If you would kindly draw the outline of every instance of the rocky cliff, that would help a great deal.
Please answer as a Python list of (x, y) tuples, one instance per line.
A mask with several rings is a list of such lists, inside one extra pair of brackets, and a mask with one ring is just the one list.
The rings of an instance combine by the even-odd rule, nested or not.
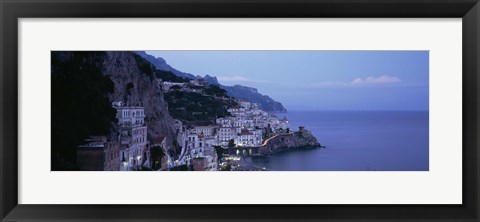
[(137, 51), (133, 52), (140, 56), (154, 65), (157, 69), (171, 72), (180, 77), (185, 78), (192, 79), (203, 78), (199, 76), (195, 76), (192, 74), (183, 72), (176, 69), (169, 65), (163, 58), (159, 57), (155, 57), (146, 53), (143, 51)]
[(311, 132), (303, 128), (298, 131), (288, 134), (279, 135), (274, 137), (267, 141), (267, 143), (265, 146), (261, 146), (258, 151), (258, 154), (263, 155), (268, 155), (277, 152), (285, 150), (295, 149), (308, 148), (316, 148), (321, 146), (320, 144)]
[(171, 72), (176, 75), (180, 77), (192, 79), (204, 79), (208, 83), (213, 85), (217, 85), (226, 90), (228, 95), (238, 99), (242, 99), (247, 101), (252, 102), (258, 103), (263, 110), (271, 112), (285, 112), (286, 110), (281, 103), (274, 100), (268, 96), (262, 94), (255, 88), (238, 85), (231, 86), (227, 86), (221, 85), (218, 81), (216, 77), (208, 75), (202, 77), (198, 75), (196, 76), (192, 74), (183, 72), (176, 69), (170, 66), (163, 58), (159, 57), (155, 57), (146, 53), (142, 51), (136, 51), (135, 53), (153, 64), (157, 69)]
[(52, 137), (51, 162), (52, 170), (78, 170), (76, 164), (77, 146), (83, 144), (85, 139), (93, 135), (108, 135), (111, 131), (116, 112), (112, 107), (109, 97), (114, 91), (113, 82), (107, 77), (102, 74), (102, 63), (105, 57), (105, 53), (101, 52), (91, 52), (85, 51), (77, 52), (51, 51), (51, 129)]
[(261, 109), (270, 112), (286, 112), (286, 110), (281, 103), (274, 100), (268, 96), (260, 93), (258, 91), (256, 88), (249, 87), (238, 85), (232, 86), (219, 86), (226, 90), (229, 96), (239, 99), (242, 99), (251, 102), (257, 103), (260, 105)]
[(166, 136), (168, 145), (171, 149), (174, 139), (173, 118), (169, 115), (167, 103), (164, 100), (164, 96), (160, 87), (155, 81), (154, 76), (143, 69), (138, 65), (143, 62), (137, 60), (142, 59), (133, 53), (129, 52), (124, 52), (113, 51), (107, 52), (103, 61), (102, 72), (112, 80), (114, 84), (114, 91), (110, 97), (110, 101), (122, 101), (127, 104), (132, 105), (142, 105), (145, 109), (145, 119), (148, 129), (148, 138), (151, 142), (154, 138)]

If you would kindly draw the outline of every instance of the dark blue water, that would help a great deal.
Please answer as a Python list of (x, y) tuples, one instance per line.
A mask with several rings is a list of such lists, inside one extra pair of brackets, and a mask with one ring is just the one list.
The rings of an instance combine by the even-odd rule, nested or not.
[(429, 125), (428, 112), (404, 111), (293, 111), (285, 114), (277, 114), (279, 118), (288, 117), (291, 129), (298, 129), (298, 126), (304, 126), (313, 133), (321, 144), (326, 146), (326, 149), (315, 149), (288, 151), (275, 154), (265, 157), (254, 157), (246, 159), (258, 166), (273, 170), (314, 171), (318, 170), (327, 171), (364, 171), (368, 170), (389, 171), (429, 171)]

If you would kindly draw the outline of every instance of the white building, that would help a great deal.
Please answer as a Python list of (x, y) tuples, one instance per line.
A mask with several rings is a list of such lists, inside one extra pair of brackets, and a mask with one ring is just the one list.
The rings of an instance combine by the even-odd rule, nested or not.
[(144, 121), (145, 116), (143, 107), (139, 106), (125, 106), (120, 102), (115, 102), (111, 105), (117, 110), (117, 117), (120, 130), (121, 143), (120, 158), (124, 166), (119, 169), (124, 170), (140, 170), (144, 163), (148, 164), (149, 158), (146, 151), (147, 139), (147, 127)]
[(113, 105), (113, 109), (114, 107), (117, 111), (117, 116), (119, 126), (131, 126), (136, 125), (134, 126), (142, 125), (144, 124), (144, 120), (145, 116), (144, 112), (144, 108), (140, 106), (125, 106), (120, 102), (114, 102)]
[(189, 150), (195, 149), (195, 148), (199, 146), (199, 136), (197, 134), (193, 133), (189, 133), (186, 141), (185, 142), (185, 147)]
[(190, 84), (197, 86), (206, 86), (209, 84), (203, 79), (192, 79), (191, 81), (190, 79)]
[(213, 147), (213, 143), (216, 141), (212, 135), (208, 137), (202, 134), (202, 132), (199, 136), (196, 132), (195, 134), (193, 129), (188, 130), (188, 135), (185, 141), (185, 153), (182, 157), (178, 164), (185, 164), (189, 165), (193, 164), (194, 159), (197, 165), (192, 167), (199, 171), (199, 163), (202, 170), (217, 170), (217, 158), (216, 153)]
[(279, 121), (279, 128), (281, 128), (285, 130), (289, 128), (289, 123), (287, 119), (286, 118), (285, 116), (284, 118)]
[(220, 127), (217, 133), (217, 139), (221, 144), (225, 145), (229, 144), (228, 143), (231, 139), (235, 139), (237, 135), (236, 129), (231, 127)]
[(262, 145), (263, 141), (263, 131), (261, 130), (255, 130), (252, 132), (254, 136), (254, 146), (258, 146)]
[(185, 141), (187, 138), (187, 132), (186, 128), (180, 120), (174, 119), (174, 129), (175, 127), (176, 140), (179, 146), (180, 146), (183, 148), (185, 148)]
[(232, 121), (232, 119), (230, 118), (217, 118), (216, 121), (216, 123), (222, 127), (231, 127), (233, 126)]
[(239, 103), (240, 107), (244, 108), (245, 109), (251, 109), (252, 107), (252, 106), (251, 102), (245, 101), (240, 101)]
[(233, 121), (233, 125), (234, 127), (245, 128), (249, 128), (254, 127), (254, 121), (253, 119), (241, 118), (237, 118), (237, 119)]
[(239, 135), (235, 138), (235, 144), (238, 146), (248, 147), (252, 147), (257, 145), (256, 138), (255, 134), (245, 129), (243, 129)]
[(177, 86), (183, 88), (185, 85), (185, 83), (173, 82), (162, 82), (162, 88), (164, 91), (168, 91), (172, 88), (170, 87)]
[(191, 130), (198, 135), (203, 135), (209, 137), (214, 135), (215, 130), (215, 126), (196, 126)]

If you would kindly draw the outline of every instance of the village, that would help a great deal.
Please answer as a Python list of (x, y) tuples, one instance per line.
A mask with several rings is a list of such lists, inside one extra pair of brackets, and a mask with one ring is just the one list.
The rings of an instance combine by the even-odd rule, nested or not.
[[(113, 102), (112, 106), (117, 112), (116, 118), (117, 122), (115, 127), (119, 131), (118, 136), (111, 138), (104, 136), (92, 136), (85, 140), (84, 144), (77, 147), (77, 164), (80, 170), (102, 170), (106, 171), (173, 170), (213, 171), (224, 170), (246, 170), (240, 166), (243, 157), (254, 155), (253, 150), (263, 144), (268, 139), (282, 133), (290, 133), (289, 123), (286, 118), (281, 119), (260, 109), (259, 104), (237, 99), (238, 106), (227, 108), (229, 116), (216, 119), (214, 124), (206, 125), (197, 125), (187, 124), (178, 119), (174, 119), (175, 141), (181, 148), (181, 153), (177, 156), (172, 155), (168, 152), (172, 143), (167, 143), (166, 135), (151, 140), (147, 139), (148, 128), (145, 119), (144, 106), (135, 106), (118, 101)], [(161, 84), (164, 91), (177, 90), (196, 90), (198, 89), (186, 87), (187, 83), (166, 82), (158, 81), (157, 84)], [(191, 86), (206, 84), (198, 80), (192, 80), (187, 84)]]

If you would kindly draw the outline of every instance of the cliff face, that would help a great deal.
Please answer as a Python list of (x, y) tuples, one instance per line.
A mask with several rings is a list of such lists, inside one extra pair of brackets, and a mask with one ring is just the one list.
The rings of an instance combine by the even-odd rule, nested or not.
[(108, 135), (111, 131), (115, 118), (116, 110), (112, 108), (109, 98), (114, 89), (112, 80), (102, 74), (102, 64), (106, 53), (85, 51), (77, 52), (53, 51), (51, 53), (51, 118), (51, 129), (52, 137), (51, 162), (52, 170), (78, 170), (76, 163), (77, 161), (77, 146), (83, 144), (85, 139), (93, 135)]
[(215, 76), (206, 75), (202, 78), (209, 84), (214, 85), (220, 85), (216, 77)]
[(320, 144), (310, 131), (304, 129), (293, 133), (285, 135), (280, 135), (273, 138), (269, 140), (265, 146), (260, 147), (258, 153), (261, 155), (268, 155), (279, 151), (291, 149), (309, 148), (313, 148), (320, 147)]
[(134, 54), (130, 52), (120, 52), (114, 51), (112, 52), (107, 52), (102, 67), (103, 74), (111, 78), (114, 84), (114, 91), (110, 97), (110, 101), (122, 101), (130, 105), (142, 105), (145, 109), (145, 119), (148, 129), (148, 139), (152, 141), (155, 137), (166, 136), (168, 146), (172, 147), (174, 136), (173, 119), (169, 114), (167, 104), (164, 100), (164, 96), (160, 87), (155, 82), (155, 77), (142, 72), (139, 68)]
[(272, 111), (273, 112), (286, 112), (286, 110), (281, 103), (274, 100), (268, 96), (260, 94), (256, 88), (249, 87), (238, 85), (232, 86), (219, 86), (226, 90), (229, 96), (240, 99), (243, 99), (250, 102), (258, 103), (262, 109), (268, 112)]
[(204, 79), (208, 83), (213, 85), (217, 85), (226, 90), (228, 95), (238, 99), (242, 99), (250, 102), (254, 102), (260, 104), (261, 108), (266, 111), (270, 112), (286, 112), (286, 110), (281, 103), (274, 100), (267, 95), (263, 95), (255, 88), (238, 85), (230, 86), (220, 85), (216, 77), (207, 75), (204, 77), (194, 75), (189, 73), (182, 72), (170, 66), (163, 58), (159, 57), (155, 57), (146, 53), (142, 51), (134, 52), (153, 64), (157, 69), (162, 70), (169, 71), (180, 77), (192, 79)]
[(169, 71), (180, 77), (185, 78), (193, 79), (200, 78), (199, 76), (197, 77), (192, 74), (183, 72), (178, 70), (174, 68), (168, 64), (166, 62), (163, 58), (159, 57), (155, 57), (146, 53), (143, 51), (136, 51), (135, 53), (137, 54), (154, 65), (157, 69), (162, 70)]

